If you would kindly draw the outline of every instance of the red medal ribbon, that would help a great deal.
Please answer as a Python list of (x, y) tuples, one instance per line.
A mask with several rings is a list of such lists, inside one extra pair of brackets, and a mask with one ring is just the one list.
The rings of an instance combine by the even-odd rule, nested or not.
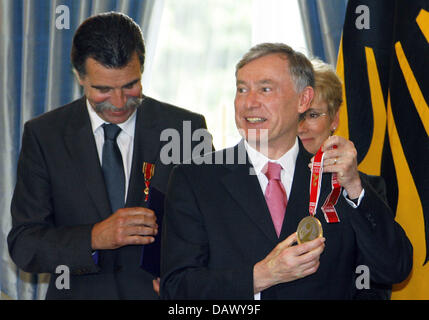
[(145, 199), (144, 201), (148, 202), (150, 181), (154, 174), (155, 165), (150, 163), (144, 162), (143, 165), (143, 171), (145, 183), (145, 190), (144, 188)]
[[(324, 153), (319, 149), (315, 156), (312, 167), (310, 185), (310, 198), (309, 211), (311, 216), (315, 215), (320, 193), (321, 184), (322, 182), (323, 167), (323, 163)], [(333, 172), (331, 182), (332, 190), (325, 202), (321, 208), (325, 216), (327, 223), (336, 223), (340, 221), (337, 213), (335, 207), (341, 192), (341, 187), (339, 183), (338, 184), (337, 174)]]
[(321, 183), (323, 170), (322, 166), (323, 162), (323, 153), (320, 149), (315, 155), (313, 163), (311, 172), (310, 185), (310, 195), (309, 212), (311, 216), (315, 215), (318, 202), (319, 199)]

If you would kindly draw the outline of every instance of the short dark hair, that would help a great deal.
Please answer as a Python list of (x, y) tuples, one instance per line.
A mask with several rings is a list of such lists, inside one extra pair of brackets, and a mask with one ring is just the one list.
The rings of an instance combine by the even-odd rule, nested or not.
[(297, 92), (301, 92), (306, 86), (314, 87), (315, 82), (314, 77), (314, 71), (311, 63), (304, 54), (294, 50), (289, 46), (283, 43), (261, 43), (251, 48), (236, 65), (236, 76), (239, 69), (254, 60), (271, 54), (279, 54), (287, 58), (289, 63), (289, 71)]
[(82, 77), (86, 74), (85, 65), (87, 58), (92, 58), (106, 67), (111, 68), (120, 68), (126, 66), (130, 61), (134, 53), (137, 53), (141, 66), (141, 71), (143, 73), (145, 56), (145, 47), (142, 32), (139, 26), (128, 16), (124, 14), (116, 12), (108, 12), (93, 16), (85, 20), (79, 27), (74, 35), (71, 53), (71, 59), (73, 67)]

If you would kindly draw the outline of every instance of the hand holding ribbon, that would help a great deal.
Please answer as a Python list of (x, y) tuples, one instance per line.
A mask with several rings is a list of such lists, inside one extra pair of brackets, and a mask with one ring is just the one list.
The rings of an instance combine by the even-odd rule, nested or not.
[(354, 199), (358, 198), (362, 191), (362, 187), (357, 165), (357, 152), (352, 142), (340, 136), (330, 136), (322, 145), (321, 149), (324, 154), (323, 172), (329, 172), (337, 174), (338, 183), (345, 189), (350, 199)]

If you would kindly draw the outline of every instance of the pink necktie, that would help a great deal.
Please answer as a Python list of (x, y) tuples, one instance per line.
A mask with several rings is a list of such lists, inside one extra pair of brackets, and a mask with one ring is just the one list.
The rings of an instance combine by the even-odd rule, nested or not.
[(282, 169), (281, 165), (273, 162), (268, 162), (263, 171), (267, 177), (269, 181), (265, 193), (265, 198), (273, 221), (277, 235), (278, 236), (280, 235), (281, 229), (283, 222), (286, 208), (287, 204), (287, 195), (281, 180), (280, 174)]

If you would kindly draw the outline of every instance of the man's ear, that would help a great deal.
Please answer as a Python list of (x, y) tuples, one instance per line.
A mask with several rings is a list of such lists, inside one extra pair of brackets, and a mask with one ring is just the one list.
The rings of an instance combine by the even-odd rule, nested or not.
[(300, 113), (304, 113), (311, 105), (311, 103), (314, 97), (314, 89), (310, 86), (306, 86), (300, 94), (300, 98), (299, 102), (298, 111)]

